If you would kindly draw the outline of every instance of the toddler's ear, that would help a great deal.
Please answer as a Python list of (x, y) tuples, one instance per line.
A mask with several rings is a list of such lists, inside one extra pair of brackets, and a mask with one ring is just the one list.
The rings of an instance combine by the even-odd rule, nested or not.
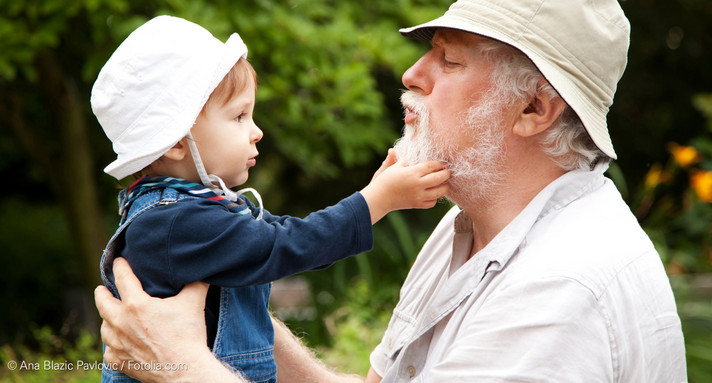
[(184, 159), (188, 153), (188, 147), (184, 137), (182, 140), (177, 143), (162, 156), (175, 161), (180, 161)]

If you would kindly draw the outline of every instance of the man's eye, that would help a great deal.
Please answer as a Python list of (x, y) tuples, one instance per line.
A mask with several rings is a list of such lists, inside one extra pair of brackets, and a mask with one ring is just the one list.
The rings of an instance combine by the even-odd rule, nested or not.
[(447, 58), (443, 56), (443, 62), (446, 66), (451, 67), (459, 65), (457, 62), (451, 61), (447, 59)]

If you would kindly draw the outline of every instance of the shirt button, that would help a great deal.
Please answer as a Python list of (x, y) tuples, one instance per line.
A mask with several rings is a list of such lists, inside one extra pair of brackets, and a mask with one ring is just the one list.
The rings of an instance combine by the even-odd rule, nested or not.
[(415, 376), (416, 371), (415, 367), (411, 365), (407, 367), (407, 372), (409, 376), (411, 378)]

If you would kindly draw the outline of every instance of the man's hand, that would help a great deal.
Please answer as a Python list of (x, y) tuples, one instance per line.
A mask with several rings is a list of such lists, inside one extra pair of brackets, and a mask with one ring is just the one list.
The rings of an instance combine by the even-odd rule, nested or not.
[(445, 163), (438, 161), (430, 161), (410, 166), (406, 166), (403, 162), (396, 159), (395, 151), (391, 149), (386, 159), (375, 174), (371, 182), (361, 191), (370, 209), (373, 224), (390, 211), (396, 210), (417, 208), (422, 209), (433, 207), (439, 198), (443, 197), (449, 189), (449, 185), (446, 181), (450, 177), (450, 173), (445, 167)]
[[(102, 339), (106, 346), (104, 357), (107, 367), (119, 370), (128, 375), (145, 382), (172, 382), (179, 381), (208, 382), (215, 381), (240, 382), (241, 380), (218, 361), (212, 354), (207, 346), (207, 340), (204, 313), (204, 308), (208, 285), (204, 283), (198, 282), (188, 285), (176, 296), (163, 299), (151, 297), (144, 292), (140, 282), (135, 276), (124, 258), (116, 258), (113, 268), (117, 287), (122, 300), (115, 299), (106, 287), (100, 286), (95, 289), (95, 302), (103, 321), (101, 328)], [(142, 368), (147, 365), (153, 368)]]

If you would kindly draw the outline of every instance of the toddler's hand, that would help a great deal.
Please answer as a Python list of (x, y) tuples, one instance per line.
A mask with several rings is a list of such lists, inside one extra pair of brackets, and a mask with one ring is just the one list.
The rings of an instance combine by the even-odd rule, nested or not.
[(406, 166), (402, 161), (397, 161), (393, 151), (389, 150), (388, 156), (381, 167), (375, 174), (371, 182), (361, 192), (369, 206), (373, 224), (390, 211), (404, 209), (418, 208), (423, 209), (433, 207), (439, 198), (443, 197), (449, 189), (449, 184), (445, 182), (450, 176), (449, 171), (445, 169), (445, 163), (438, 161), (430, 161), (410, 166)]
[(386, 158), (383, 162), (380, 168), (375, 172), (373, 178), (372, 176), (372, 180), (376, 178), (382, 173), (389, 167), (393, 165), (397, 162), (396, 152), (393, 148), (389, 148), (388, 153)]
[(383, 200), (388, 202), (389, 211), (395, 210), (417, 208), (423, 209), (433, 207), (439, 198), (443, 197), (449, 189), (449, 185), (446, 181), (450, 177), (450, 173), (445, 167), (445, 163), (438, 161), (430, 161), (410, 166), (406, 166), (403, 162), (399, 161), (386, 169), (380, 174), (378, 179), (374, 179), (371, 183), (382, 184), (384, 195), (380, 196)]

